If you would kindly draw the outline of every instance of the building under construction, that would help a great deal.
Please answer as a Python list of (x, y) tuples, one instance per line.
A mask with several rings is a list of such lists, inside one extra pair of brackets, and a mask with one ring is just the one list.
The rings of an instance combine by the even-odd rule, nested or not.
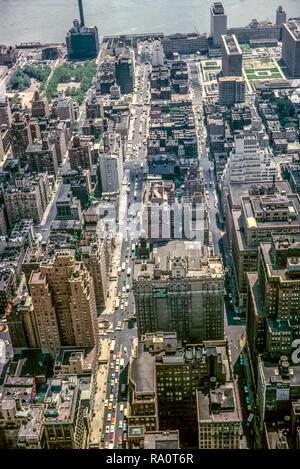
[(78, 0), (79, 9), (80, 17), (80, 23), (77, 19), (73, 21), (73, 27), (68, 31), (66, 39), (67, 51), (68, 57), (70, 60), (77, 59), (89, 59), (96, 58), (98, 54), (99, 50), (99, 46), (98, 29), (96, 26), (90, 27), (86, 27), (84, 21), (84, 17), (82, 4), (82, 0)]

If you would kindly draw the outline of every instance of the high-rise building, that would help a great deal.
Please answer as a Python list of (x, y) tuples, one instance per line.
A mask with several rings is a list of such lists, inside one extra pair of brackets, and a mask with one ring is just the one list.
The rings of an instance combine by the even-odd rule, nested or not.
[(96, 58), (98, 54), (99, 50), (99, 44), (98, 29), (96, 26), (90, 27), (85, 26), (83, 13), (82, 0), (78, 0), (80, 16), (80, 24), (78, 20), (74, 20), (73, 26), (69, 31), (66, 38), (67, 50), (68, 58), (72, 60), (77, 59)]
[(242, 76), (242, 52), (240, 48), (239, 44), (235, 35), (227, 35), (221, 35), (222, 45), (222, 76), (232, 76), (236, 77), (238, 76)]
[(99, 240), (98, 242), (94, 242), (89, 246), (81, 246), (81, 260), (89, 272), (92, 278), (94, 285), (95, 297), (97, 309), (105, 306), (107, 298), (108, 286), (108, 276), (106, 267), (105, 252), (105, 243)]
[(58, 166), (56, 152), (56, 148), (54, 143), (49, 143), (48, 135), (49, 134), (45, 132), (42, 137), (42, 141), (36, 141), (33, 144), (29, 144), (25, 152), (26, 158), (30, 172), (35, 173), (40, 173), (47, 172), (52, 175), (56, 175), (58, 171)]
[(26, 151), (28, 145), (32, 143), (29, 132), (29, 116), (25, 116), (19, 112), (15, 112), (12, 117), (11, 130), (10, 129), (11, 137), (11, 142), (14, 158), (18, 159), (20, 163), (21, 167), (25, 167), (27, 162)]
[(300, 234), (292, 235), (277, 235), (271, 237), (271, 242), (262, 242), (258, 250), (258, 263), (257, 272), (248, 274), (247, 331), (247, 338), (252, 360), (256, 369), (258, 353), (267, 353), (274, 357), (284, 354), (290, 357), (292, 353), (292, 342), (300, 337), (300, 321), (299, 306), (300, 284)]
[(276, 24), (277, 26), (281, 26), (282, 24), (286, 22), (286, 12), (284, 11), (282, 6), (278, 6), (278, 8), (276, 10)]
[(211, 33), (213, 40), (213, 45), (218, 47), (221, 46), (221, 36), (226, 34), (227, 26), (227, 16), (224, 9), (222, 2), (214, 2), (210, 9), (211, 15)]
[[(198, 426), (196, 394), (199, 389), (206, 395), (211, 390), (218, 390), (221, 385), (232, 389), (233, 381), (233, 376), (228, 354), (228, 344), (226, 340), (201, 342), (194, 345), (189, 344), (185, 346), (178, 340), (176, 333), (159, 332), (145, 334), (137, 345), (129, 364), (128, 381), (128, 389), (129, 403), (127, 417), (129, 426), (144, 425), (146, 431), (158, 431), (179, 430), (182, 447), (197, 447), (197, 424)], [(237, 427), (234, 432), (235, 438), (234, 443), (237, 447), (237, 433), (240, 437), (241, 416), (238, 394), (235, 388), (233, 397), (234, 404), (230, 411), (235, 413)], [(201, 416), (209, 416), (209, 410), (205, 406), (201, 409)], [(226, 415), (220, 416), (220, 424), (225, 425)], [(200, 424), (200, 435), (203, 440), (202, 428)], [(225, 449), (227, 441), (225, 436), (223, 444)], [(227, 416), (232, 418), (233, 414), (228, 412)], [(222, 442), (218, 442), (220, 448), (222, 448)]]
[(32, 299), (40, 344), (40, 348), (55, 354), (61, 346), (75, 346), (92, 347), (97, 346), (98, 338), (97, 315), (93, 281), (90, 275), (81, 263), (77, 263), (71, 253), (62, 251), (57, 254), (52, 260), (41, 262), (39, 272), (32, 272), (29, 284), (29, 288)]
[(241, 449), (242, 419), (242, 415), (237, 384), (233, 380), (220, 386), (214, 387), (208, 392), (196, 390), (197, 406), (199, 449)]
[(133, 286), (136, 309), (138, 332), (139, 337), (148, 332), (165, 331), (173, 331), (177, 333), (178, 339), (190, 343), (198, 343), (204, 340), (218, 340), (224, 338), (224, 272), (221, 259), (217, 256), (205, 258), (202, 253), (201, 242), (170, 241), (164, 246), (159, 246), (148, 260), (136, 259), (134, 263)]
[(49, 105), (48, 101), (46, 97), (41, 98), (39, 93), (37, 90), (34, 94), (34, 97), (32, 102), (31, 111), (33, 117), (45, 117), (49, 115)]
[(269, 150), (270, 149), (260, 149), (259, 146), (257, 136), (252, 132), (240, 132), (235, 134), (234, 139), (234, 146), (225, 168), (223, 175), (223, 186), (237, 182), (237, 183), (246, 182), (250, 183), (273, 182), (274, 179), (277, 179), (278, 172), (278, 168)]
[(76, 171), (79, 167), (82, 169), (87, 169), (92, 170), (92, 161), (91, 146), (90, 142), (80, 138), (79, 136), (73, 136), (68, 149), (70, 162), (70, 166), (72, 170), (76, 169)]
[(155, 41), (154, 46), (153, 44), (152, 55), (151, 60), (152, 66), (163, 66), (164, 64), (164, 53), (162, 45), (160, 41)]
[(232, 106), (237, 103), (241, 103), (245, 102), (245, 80), (240, 76), (227, 76), (218, 78), (219, 98), (219, 104), (226, 106)]
[(292, 235), (298, 233), (300, 228), (300, 202), (299, 195), (293, 194), (280, 194), (277, 193), (269, 195), (253, 195), (242, 197), (241, 204), (241, 210), (236, 210), (232, 211), (233, 223), (232, 249), (234, 265), (240, 300), (240, 306), (245, 305), (246, 301), (247, 287), (247, 273), (257, 271), (258, 248), (261, 243), (270, 241), (271, 235), (284, 235), (288, 234)]
[(117, 57), (115, 65), (116, 75), (116, 79), (117, 83), (120, 87), (121, 93), (124, 94), (128, 94), (132, 93), (135, 85), (135, 59), (133, 50), (128, 48)]
[(300, 77), (300, 23), (295, 20), (290, 22), (282, 24), (282, 58), (286, 65), (289, 73), (291, 77), (295, 78)]
[(42, 449), (85, 449), (87, 446), (87, 442), (90, 429), (90, 424), (85, 401), (86, 399), (77, 376), (65, 376), (63, 377), (54, 377), (50, 382), (46, 393), (43, 413), (41, 445)]

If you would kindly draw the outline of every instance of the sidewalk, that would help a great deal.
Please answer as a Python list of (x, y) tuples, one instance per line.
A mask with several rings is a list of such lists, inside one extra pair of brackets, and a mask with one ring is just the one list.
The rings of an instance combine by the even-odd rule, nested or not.
[(107, 381), (109, 365), (110, 345), (110, 340), (106, 338), (101, 340), (101, 353), (98, 360), (104, 359), (108, 359), (106, 364), (99, 364), (99, 368), (97, 374), (97, 388), (95, 396), (94, 410), (93, 414), (94, 416), (91, 422), (91, 431), (89, 443), (99, 443), (100, 446), (102, 432), (105, 407), (104, 405), (107, 387)]

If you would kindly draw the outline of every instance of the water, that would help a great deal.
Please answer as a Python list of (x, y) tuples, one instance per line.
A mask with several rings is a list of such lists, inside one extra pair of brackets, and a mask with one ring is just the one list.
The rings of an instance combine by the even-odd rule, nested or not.
[[(114, 34), (153, 32), (161, 32), (168, 34), (179, 32), (208, 32), (210, 28), (210, 15), (209, 8), (214, 0), (83, 0), (86, 25), (94, 25), (98, 27), (100, 36)], [(8, 45), (20, 42), (36, 41), (47, 42), (64, 42), (67, 31), (72, 24), (73, 19), (79, 17), (77, 0), (0, 0), (0, 43)], [(280, 3), (287, 13), (287, 17), (300, 16), (300, 5), (298, 0), (222, 0), (228, 16), (228, 26), (246, 26), (254, 16), (260, 21), (267, 18), (274, 22), (276, 8)]]

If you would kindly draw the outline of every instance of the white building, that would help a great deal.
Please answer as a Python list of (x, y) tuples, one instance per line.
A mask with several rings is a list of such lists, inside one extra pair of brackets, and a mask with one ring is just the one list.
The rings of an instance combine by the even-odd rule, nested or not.
[(253, 183), (257, 182), (261, 183), (266, 182), (272, 182), (274, 177), (277, 178), (278, 174), (278, 168), (272, 156), (272, 154), (269, 148), (260, 149), (257, 137), (254, 133), (250, 132), (246, 134), (242, 133), (235, 136), (234, 149), (225, 167), (223, 178), (223, 187), (228, 187), (228, 184), (236, 182), (242, 183), (243, 182)]
[(160, 41), (155, 41), (154, 46), (153, 44), (152, 56), (151, 60), (152, 66), (160, 66), (164, 65), (164, 53), (162, 45)]

